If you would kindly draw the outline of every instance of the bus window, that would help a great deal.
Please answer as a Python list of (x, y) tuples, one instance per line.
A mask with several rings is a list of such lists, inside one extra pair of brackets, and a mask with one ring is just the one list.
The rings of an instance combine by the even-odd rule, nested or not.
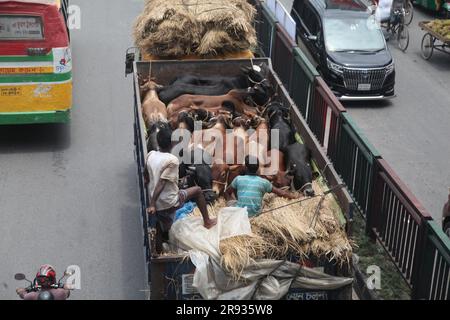
[(0, 40), (40, 40), (44, 39), (43, 30), (43, 25), (42, 18), (38, 16), (12, 15), (0, 15)]

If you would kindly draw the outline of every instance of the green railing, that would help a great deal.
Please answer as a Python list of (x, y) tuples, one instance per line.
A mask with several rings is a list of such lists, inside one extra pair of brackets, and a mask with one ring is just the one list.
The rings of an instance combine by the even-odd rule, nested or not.
[(278, 22), (274, 15), (268, 10), (265, 4), (257, 3), (258, 12), (255, 27), (257, 33), (258, 45), (261, 56), (268, 57), (272, 57), (272, 52), (274, 37), (276, 26)]
[(292, 71), (292, 79), (290, 89), (289, 87), (290, 94), (300, 111), (302, 115), (306, 118), (309, 106), (313, 98), (314, 91), (314, 87), (315, 79), (320, 76), (317, 71), (311, 64), (301, 50), (297, 46), (294, 49), (294, 63)]
[(286, 86), (297, 108), (335, 166), (336, 171), (341, 175), (366, 220), (366, 230), (369, 235), (376, 237), (388, 253), (401, 274), (412, 289), (414, 299), (450, 299), (449, 288), (450, 241), (431, 218), (429, 214), (363, 134), (305, 56), (276, 21), (265, 5), (257, 4), (260, 16), (268, 26), (260, 27), (267, 35), (259, 35), (259, 40), (265, 53), (269, 52), (274, 68)]
[(352, 193), (354, 198), (362, 213), (366, 215), (368, 211), (372, 193), (373, 178), (374, 172), (374, 164), (376, 160), (381, 158), (381, 156), (355, 124), (352, 118), (346, 113), (342, 113), (341, 118), (342, 122), (341, 127), (340, 138), (338, 144), (338, 150), (332, 159), (338, 172), (340, 173), (343, 179)]
[(450, 246), (450, 240), (434, 221), (427, 221), (424, 232), (425, 232), (421, 259), (422, 263), (418, 273), (416, 281), (416, 287), (413, 293), (413, 299), (439, 300), (450, 300), (450, 255), (448, 249)]

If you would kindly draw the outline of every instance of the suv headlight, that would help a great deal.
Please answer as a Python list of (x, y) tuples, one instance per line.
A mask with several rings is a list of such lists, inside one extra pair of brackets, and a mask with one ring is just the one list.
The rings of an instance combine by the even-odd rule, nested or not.
[(344, 74), (343, 73), (344, 67), (341, 65), (335, 63), (331, 61), (327, 58), (327, 64), (329, 69), (340, 75)]
[(395, 65), (392, 61), (392, 63), (386, 67), (386, 75), (390, 75), (395, 69)]

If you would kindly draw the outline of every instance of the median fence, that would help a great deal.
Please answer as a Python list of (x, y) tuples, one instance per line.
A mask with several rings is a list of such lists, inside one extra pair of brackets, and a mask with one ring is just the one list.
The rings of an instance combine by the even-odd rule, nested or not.
[(321, 78), (317, 71), (279, 23), (264, 3), (256, 1), (258, 15), (257, 28), (260, 54), (271, 58), (274, 69), (289, 92), (299, 111), (323, 147), (325, 152), (333, 164), (333, 168), (328, 164), (320, 170), (336, 170), (342, 177), (366, 221), (366, 231), (369, 236), (376, 238), (386, 251), (412, 290), (412, 299), (450, 300), (450, 241), (419, 202), (362, 133), (345, 109)]

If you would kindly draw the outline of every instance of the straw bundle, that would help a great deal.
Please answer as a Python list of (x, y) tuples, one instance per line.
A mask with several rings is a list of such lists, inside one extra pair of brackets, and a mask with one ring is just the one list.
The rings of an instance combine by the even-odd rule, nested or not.
[[(340, 225), (337, 218), (338, 211), (333, 195), (328, 195), (322, 203), (320, 197), (287, 207), (263, 214), (251, 220), (253, 236), (239, 236), (223, 240), (220, 244), (220, 250), (222, 255), (221, 262), (224, 269), (237, 279), (247, 266), (259, 259), (269, 259), (282, 260), (291, 255), (301, 259), (310, 257), (323, 258), (343, 264), (348, 263), (352, 253), (352, 245)], [(274, 209), (296, 201), (279, 198), (272, 194), (265, 197), (263, 211)], [(226, 204), (221, 200), (209, 209), (214, 216)], [(324, 194), (318, 183), (314, 183), (315, 194)], [(194, 214), (199, 215), (198, 210)], [(320, 210), (317, 209), (320, 203)]]
[(244, 0), (147, 0), (144, 10), (135, 22), (134, 31), (135, 42), (144, 54), (155, 56), (177, 58), (189, 55), (197, 55), (201, 57), (211, 57), (248, 50), (256, 47), (256, 32), (253, 26), (253, 22), (256, 12), (255, 8)]

